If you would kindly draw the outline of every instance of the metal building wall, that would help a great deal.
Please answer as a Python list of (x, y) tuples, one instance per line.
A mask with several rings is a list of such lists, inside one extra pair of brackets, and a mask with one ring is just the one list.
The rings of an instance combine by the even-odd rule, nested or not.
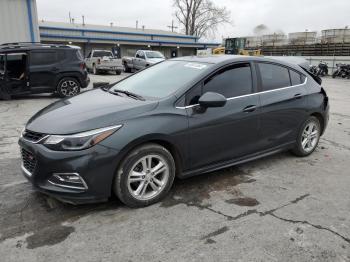
[(39, 28), (38, 29), (37, 13), (36, 0), (0, 0), (0, 44), (4, 43), (13, 42), (36, 42), (40, 41)]

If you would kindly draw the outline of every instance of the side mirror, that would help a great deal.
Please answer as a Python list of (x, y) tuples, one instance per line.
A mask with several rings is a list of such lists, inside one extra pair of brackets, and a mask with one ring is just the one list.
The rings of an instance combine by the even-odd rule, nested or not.
[(200, 106), (205, 108), (214, 107), (222, 107), (226, 104), (227, 100), (224, 96), (218, 93), (212, 92), (206, 92), (206, 93), (202, 95), (199, 99), (199, 102), (198, 102)]

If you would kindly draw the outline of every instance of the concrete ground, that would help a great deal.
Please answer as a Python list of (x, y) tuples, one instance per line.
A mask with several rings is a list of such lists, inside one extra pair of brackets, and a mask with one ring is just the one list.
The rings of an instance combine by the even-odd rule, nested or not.
[[(0, 102), (0, 261), (191, 261), (350, 261), (350, 80), (325, 78), (324, 85), (330, 97), (331, 111), (329, 126), (316, 151), (310, 157), (298, 158), (286, 152), (231, 168), (181, 181), (177, 179), (168, 197), (160, 203), (146, 208), (132, 209), (126, 207), (116, 200), (101, 204), (78, 206), (63, 204), (34, 191), (21, 173), (17, 136), (29, 117), (57, 98), (44, 95)], [(115, 81), (118, 76), (92, 76), (93, 81)]]

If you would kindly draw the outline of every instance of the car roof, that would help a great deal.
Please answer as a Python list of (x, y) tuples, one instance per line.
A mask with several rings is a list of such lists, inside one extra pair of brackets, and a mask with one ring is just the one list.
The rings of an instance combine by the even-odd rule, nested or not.
[(293, 59), (284, 57), (251, 56), (237, 55), (208, 55), (204, 56), (192, 56), (178, 57), (171, 60), (180, 61), (197, 62), (201, 63), (218, 64), (218, 65), (232, 63), (236, 62), (253, 61), (257, 61), (275, 63), (281, 64), (296, 69), (300, 70), (300, 66), (303, 66), (307, 61), (301, 58), (297, 59)]

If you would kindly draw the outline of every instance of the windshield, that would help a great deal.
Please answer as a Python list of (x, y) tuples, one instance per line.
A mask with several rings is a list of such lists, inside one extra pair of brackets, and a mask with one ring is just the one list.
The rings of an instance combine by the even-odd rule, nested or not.
[(148, 68), (119, 82), (110, 88), (111, 91), (118, 90), (125, 90), (134, 93), (143, 97), (147, 97), (162, 98), (170, 95), (190, 82), (195, 78), (200, 75), (203, 71), (211, 66), (211, 64), (183, 61), (176, 61), (168, 60), (155, 65)]
[(161, 52), (153, 51), (147, 51), (146, 53), (145, 51), (147, 58), (164, 58), (163, 54), (159, 53)]
[(108, 51), (94, 51), (93, 56), (94, 57), (102, 57), (106, 56), (109, 57), (113, 57), (113, 56), (112, 52)]

